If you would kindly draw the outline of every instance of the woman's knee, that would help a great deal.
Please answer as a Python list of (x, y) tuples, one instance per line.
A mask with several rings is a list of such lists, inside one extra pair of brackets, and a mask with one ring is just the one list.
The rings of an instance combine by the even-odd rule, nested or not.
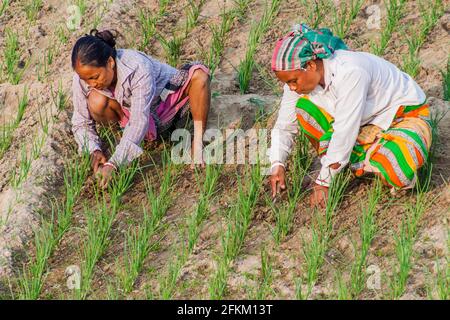
[(194, 71), (194, 72), (191, 79), (191, 82), (196, 84), (198, 86), (204, 87), (209, 86), (210, 81), (210, 77), (208, 73), (201, 69), (198, 69)]
[(95, 114), (96, 115), (102, 115), (107, 107), (109, 98), (98, 92), (94, 90), (92, 90), (89, 95), (88, 98), (88, 105), (91, 113)]

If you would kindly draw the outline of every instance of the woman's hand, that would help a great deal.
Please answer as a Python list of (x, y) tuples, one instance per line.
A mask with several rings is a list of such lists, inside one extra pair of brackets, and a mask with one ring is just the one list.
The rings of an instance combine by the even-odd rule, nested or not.
[(105, 165), (100, 165), (96, 174), (97, 175), (95, 175), (99, 184), (100, 188), (105, 189), (108, 185), (112, 178), (115, 169), (113, 166)]
[(315, 183), (313, 186), (312, 192), (310, 196), (310, 203), (311, 207), (316, 207), (325, 208), (326, 206), (327, 201), (328, 197), (328, 187), (319, 185)]
[(285, 176), (285, 170), (284, 166), (280, 165), (274, 167), (270, 179), (271, 188), (272, 192), (272, 198), (275, 198), (277, 194), (286, 189)]
[(91, 155), (91, 166), (93, 169), (94, 174), (96, 174), (100, 166), (107, 162), (107, 160), (105, 156), (101, 150), (95, 150)]

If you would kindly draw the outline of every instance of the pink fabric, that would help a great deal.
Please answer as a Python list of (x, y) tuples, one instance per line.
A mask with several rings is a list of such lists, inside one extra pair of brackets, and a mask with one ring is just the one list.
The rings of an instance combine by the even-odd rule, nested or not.
[[(164, 124), (170, 121), (183, 106), (188, 102), (189, 96), (186, 96), (184, 99), (180, 100), (183, 94), (190, 82), (192, 77), (195, 70), (200, 69), (209, 74), (209, 69), (202, 65), (198, 64), (191, 67), (189, 70), (188, 78), (181, 88), (173, 93), (167, 96), (166, 100), (161, 102), (156, 111), (162, 123)], [(157, 130), (155, 122), (151, 115), (149, 118), (149, 127), (146, 135), (144, 139), (149, 140), (155, 140), (157, 136)], [(123, 129), (129, 121), (130, 113), (128, 110), (123, 107), (122, 108), (124, 115), (119, 122), (120, 125)]]

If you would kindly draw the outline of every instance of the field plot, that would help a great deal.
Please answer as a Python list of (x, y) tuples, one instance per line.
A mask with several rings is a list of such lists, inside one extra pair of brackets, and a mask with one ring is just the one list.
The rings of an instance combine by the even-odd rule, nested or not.
[[(350, 0), (346, 1), (314, 0), (63, 0), (0, 0), (0, 299), (352, 299), (448, 299), (449, 266), (450, 170), (450, 60), (450, 0)], [(70, 61), (71, 49), (77, 38), (93, 28), (119, 30), (118, 47), (140, 50), (174, 66), (197, 60), (204, 61), (212, 70), (212, 103), (208, 127), (226, 129), (271, 128), (276, 118), (282, 86), (270, 71), (271, 56), (275, 41), (301, 21), (315, 27), (327, 27), (344, 39), (351, 49), (369, 52), (384, 57), (412, 76), (427, 94), (434, 120), (432, 162), (422, 170), (418, 188), (393, 194), (373, 178), (356, 179), (344, 172), (333, 184), (326, 210), (310, 209), (304, 181), (310, 174), (314, 156), (303, 136), (298, 136), (296, 150), (290, 159), (288, 177), (289, 190), (273, 203), (260, 164), (211, 165), (194, 170), (171, 161), (169, 143), (160, 141), (145, 144), (145, 154), (128, 167), (121, 169), (106, 192), (100, 192), (95, 183), (87, 154), (79, 155), (71, 130), (71, 84), (73, 72)], [(121, 134), (116, 128), (98, 127), (106, 148), (111, 153)]]

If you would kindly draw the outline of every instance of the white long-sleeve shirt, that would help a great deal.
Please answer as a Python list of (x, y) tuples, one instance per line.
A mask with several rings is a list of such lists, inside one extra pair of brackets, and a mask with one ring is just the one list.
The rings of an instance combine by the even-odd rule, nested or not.
[[(329, 185), (331, 178), (347, 165), (361, 126), (368, 124), (374, 124), (385, 130), (389, 128), (398, 109), (402, 105), (417, 105), (423, 103), (426, 98), (425, 94), (413, 79), (407, 74), (398, 69), (395, 65), (375, 55), (368, 53), (343, 50), (337, 50), (332, 57), (323, 60), (324, 68), (324, 88), (320, 85), (307, 95), (312, 102), (325, 110), (334, 118), (333, 129), (333, 134), (326, 153), (321, 159), (322, 168), (316, 182), (325, 185)], [(285, 85), (277, 120), (271, 134), (271, 146), (268, 152), (271, 163), (285, 163), (294, 143), (295, 136), (298, 132), (298, 124), (296, 116), (296, 103), (302, 95), (290, 90), (288, 85)], [(340, 163), (339, 169), (333, 170), (329, 166), (334, 163)]]

